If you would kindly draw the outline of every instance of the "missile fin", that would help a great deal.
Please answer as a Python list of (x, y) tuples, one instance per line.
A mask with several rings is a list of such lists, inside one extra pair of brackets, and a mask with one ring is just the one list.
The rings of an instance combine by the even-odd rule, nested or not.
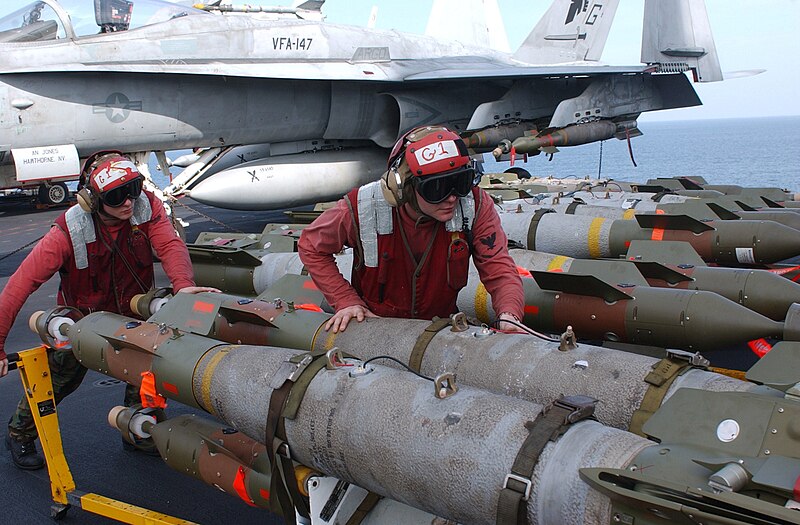
[(196, 294), (177, 293), (147, 320), (153, 323), (161, 323), (179, 330), (196, 334), (205, 335), (210, 333), (224, 295), (212, 293)]
[(712, 202), (707, 202), (706, 204), (720, 219), (725, 220), (739, 220), (742, 218), (737, 215), (731, 211), (716, 203)]
[(693, 281), (694, 279), (668, 267), (658, 262), (652, 261), (631, 261), (637, 268), (641, 274), (648, 278), (652, 278), (662, 280), (674, 285), (679, 282)]
[(640, 240), (633, 240), (630, 244), (626, 255), (626, 259), (632, 261), (649, 261), (660, 262), (666, 264), (688, 264), (702, 267), (707, 266), (706, 264), (689, 243), (678, 241), (662, 241)]
[(781, 341), (774, 345), (772, 349), (754, 364), (746, 373), (747, 380), (759, 384), (766, 385), (784, 392), (800, 383), (800, 342), (788, 341)]
[(713, 231), (715, 227), (686, 215), (667, 215), (645, 214), (638, 214), (634, 217), (641, 228), (654, 228), (674, 230), (687, 230), (697, 234), (707, 231)]
[(247, 464), (247, 460), (244, 460), (236, 455), (233, 451), (221, 444), (211, 436), (201, 432), (196, 433), (204, 440), (208, 449), (211, 454), (221, 454), (231, 459), (245, 467), (250, 468)]
[(599, 297), (608, 302), (615, 302), (619, 300), (628, 300), (633, 298), (616, 287), (597, 278), (591, 275), (581, 275), (567, 274), (555, 272), (546, 272), (531, 270), (530, 272), (539, 287), (544, 290), (557, 291), (573, 294), (587, 296)]
[(744, 211), (758, 211), (758, 209), (751, 206), (743, 202), (737, 200), (733, 201)]
[(258, 240), (253, 234), (239, 234), (228, 232), (222, 234), (219, 232), (201, 232), (195, 240), (194, 245), (205, 245), (217, 247), (240, 248), (247, 248), (257, 244)]
[(632, 188), (636, 188), (635, 191), (643, 193), (657, 193), (655, 194), (664, 193), (673, 193), (675, 192), (665, 186), (654, 184), (637, 184), (632, 186)]
[(571, 262), (568, 274), (591, 275), (607, 283), (622, 283), (631, 284), (639, 286), (649, 286), (648, 282), (642, 274), (637, 268), (627, 262), (616, 259), (590, 260), (576, 259)]
[(261, 265), (261, 260), (251, 253), (239, 248), (235, 248), (224, 246), (214, 246), (191, 244), (186, 244), (193, 263), (206, 262), (210, 261), (218, 264), (222, 267), (228, 265), (242, 267), (256, 267)]
[[(703, 190), (703, 185), (697, 181), (694, 177), (687, 177), (678, 177), (677, 179), (685, 189), (690, 190)], [(703, 180), (703, 184), (706, 181), (700, 177), (697, 179)]]
[(761, 200), (764, 201), (769, 208), (784, 208), (784, 206), (766, 197), (762, 196), (761, 195)]
[(152, 349), (136, 346), (134, 342), (128, 339), (123, 339), (112, 336), (106, 335), (102, 335), (103, 339), (105, 339), (112, 348), (116, 350), (129, 349), (149, 354), (153, 354)]
[(280, 298), (285, 301), (291, 301), (297, 304), (313, 304), (322, 307), (326, 302), (322, 293), (316, 287), (311, 279), (307, 276), (287, 274), (276, 281), (274, 285), (268, 288), (257, 297), (260, 300), (269, 301)]

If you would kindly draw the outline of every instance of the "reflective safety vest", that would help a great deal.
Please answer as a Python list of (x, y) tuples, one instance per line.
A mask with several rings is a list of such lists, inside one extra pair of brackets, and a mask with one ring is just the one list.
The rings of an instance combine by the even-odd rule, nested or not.
[(353, 190), (347, 194), (353, 218), (358, 228), (360, 245), (356, 248), (351, 283), (373, 313), (386, 317), (430, 319), (435, 316), (445, 317), (457, 311), (456, 302), (457, 294), (467, 283), (470, 249), (464, 225), (471, 229), (475, 214), (477, 189), (470, 195), (461, 199), (453, 218), (446, 223), (437, 223), (433, 229), (433, 235), (418, 265), (405, 245), (400, 229), (400, 220), (397, 209), (390, 207), (383, 197), (380, 185), (376, 182)]
[(147, 292), (154, 283), (153, 255), (149, 237), (150, 221), (152, 217), (152, 200), (157, 198), (148, 192), (142, 192), (135, 202), (133, 217), (119, 231), (114, 241), (102, 226), (97, 228), (99, 221), (78, 206), (73, 206), (54, 223), (67, 234), (73, 247), (74, 257), (59, 270), (61, 280), (58, 296), (58, 304), (77, 308), (85, 315), (94, 311), (109, 311), (128, 316), (136, 316), (131, 310), (130, 301), (134, 295)]

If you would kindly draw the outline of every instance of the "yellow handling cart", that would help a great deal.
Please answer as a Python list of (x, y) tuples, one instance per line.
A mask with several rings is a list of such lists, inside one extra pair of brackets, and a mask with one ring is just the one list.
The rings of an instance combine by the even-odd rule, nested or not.
[(30, 405), (40, 439), (50, 478), (52, 497), (55, 503), (51, 509), (51, 517), (56, 520), (60, 520), (72, 506), (124, 523), (139, 525), (193, 525), (194, 522), (183, 520), (96, 494), (77, 490), (64, 454), (47, 356), (48, 346), (40, 346), (14, 354), (8, 354), (10, 369), (18, 368), (24, 390)]

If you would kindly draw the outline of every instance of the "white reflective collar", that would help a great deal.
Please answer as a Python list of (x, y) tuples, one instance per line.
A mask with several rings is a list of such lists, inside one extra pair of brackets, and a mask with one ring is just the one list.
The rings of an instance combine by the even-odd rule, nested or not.
[[(80, 206), (74, 205), (64, 214), (73, 249), (74, 258), (77, 269), (84, 269), (88, 267), (88, 256), (87, 245), (97, 240), (92, 214), (83, 210)], [(152, 207), (146, 195), (143, 191), (134, 203), (133, 215), (130, 220), (131, 225), (139, 225), (148, 222), (152, 217)]]
[[(386, 202), (379, 181), (359, 187), (357, 206), (358, 210), (359, 236), (362, 246), (365, 267), (378, 267), (378, 235), (385, 235), (393, 233), (393, 222), (392, 207)], [(471, 228), (475, 218), (475, 200), (472, 193), (460, 199), (452, 218), (445, 223), (446, 231), (451, 232), (463, 231), (464, 217)]]

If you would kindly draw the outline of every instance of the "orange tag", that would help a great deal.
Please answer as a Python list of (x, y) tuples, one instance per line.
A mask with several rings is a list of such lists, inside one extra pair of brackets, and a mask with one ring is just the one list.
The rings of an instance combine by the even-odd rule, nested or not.
[(247, 492), (244, 481), (245, 477), (245, 472), (243, 467), (239, 466), (236, 476), (233, 482), (233, 487), (236, 491), (237, 495), (246, 503), (251, 506), (256, 506), (252, 501)]
[(780, 275), (784, 275), (795, 271), (800, 270), (800, 266), (793, 266), (795, 267), (781, 268), (777, 268), (769, 269), (768, 271), (775, 274)]
[(661, 241), (663, 240), (664, 230), (663, 228), (654, 228), (652, 232), (651, 239), (652, 240), (657, 241)]
[(764, 338), (760, 338), (747, 343), (751, 350), (760, 358), (767, 354), (768, 352), (772, 350), (772, 346)]
[(140, 395), (142, 406), (146, 408), (166, 408), (166, 399), (157, 392), (154, 374), (150, 371), (141, 372), (142, 381), (140, 389)]
[(306, 310), (319, 312), (323, 312), (322, 308), (317, 305), (309, 303), (307, 304), (303, 304), (295, 305), (295, 308), (301, 310)]
[(517, 270), (519, 276), (523, 278), (532, 278), (530, 271), (522, 267), (518, 266), (517, 267), (516, 266)]
[(195, 301), (193, 308), (194, 311), (204, 313), (210, 313), (214, 311), (214, 304), (209, 303), (200, 301)]

